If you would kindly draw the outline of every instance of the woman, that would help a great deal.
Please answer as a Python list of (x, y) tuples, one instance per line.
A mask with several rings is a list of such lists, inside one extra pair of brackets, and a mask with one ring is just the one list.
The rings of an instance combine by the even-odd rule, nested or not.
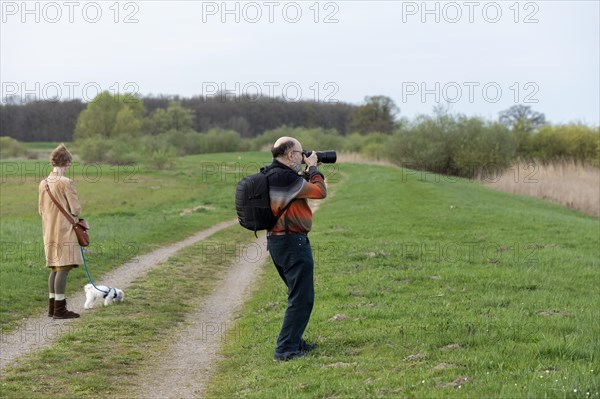
[(67, 310), (65, 295), (68, 271), (83, 263), (83, 259), (75, 232), (71, 223), (55, 204), (48, 193), (46, 186), (48, 186), (55, 200), (73, 217), (73, 221), (77, 222), (81, 209), (73, 181), (65, 176), (72, 161), (72, 155), (62, 143), (52, 152), (50, 160), (54, 169), (48, 177), (39, 184), (39, 212), (42, 219), (42, 225), (46, 263), (51, 272), (48, 280), (49, 294), (49, 307), (48, 316), (57, 319), (79, 318), (79, 314)]

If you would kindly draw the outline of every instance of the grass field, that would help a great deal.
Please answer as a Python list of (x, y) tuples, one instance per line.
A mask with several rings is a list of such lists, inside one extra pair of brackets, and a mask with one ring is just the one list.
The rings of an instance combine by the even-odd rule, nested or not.
[(342, 169), (348, 178), (316, 213), (311, 240), (316, 259), (316, 301), (313, 315), (305, 336), (309, 342), (316, 342), (320, 347), (308, 356), (285, 364), (272, 362), (274, 345), (286, 304), (285, 288), (271, 266), (259, 291), (245, 309), (242, 318), (229, 328), (225, 359), (210, 389), (209, 398), (276, 398), (503, 397), (599, 397), (600, 386), (599, 237), (598, 219), (538, 200), (490, 191), (471, 181), (442, 179), (419, 180), (419, 175), (387, 167), (344, 165)]
[[(223, 332), (224, 359), (208, 391), (208, 398), (268, 398), (514, 397), (600, 398), (599, 229), (598, 218), (535, 199), (493, 191), (474, 181), (441, 178), (419, 179), (419, 175), (394, 167), (340, 164), (328, 171), (329, 180), (338, 182), (315, 216), (311, 238), (315, 260), (316, 304), (305, 338), (320, 345), (309, 356), (286, 363), (273, 363), (273, 349), (286, 304), (285, 289), (271, 264), (266, 264), (259, 288), (238, 319)], [(190, 310), (191, 297), (207, 294), (236, 255), (228, 250), (223, 256), (207, 257), (200, 244), (183, 251), (130, 288), (127, 302), (86, 315), (73, 332), (64, 335), (52, 348), (31, 355), (0, 377), (0, 396), (10, 398), (132, 397), (131, 380), (144, 372), (170, 341), (170, 333)], [(232, 200), (235, 181), (264, 162), (264, 154), (222, 155), (182, 158), (174, 170), (157, 172), (139, 170), (137, 183), (127, 184), (111, 175), (92, 183), (75, 176), (85, 215), (93, 223), (92, 237), (98, 245), (132, 241), (134, 250), (116, 256), (102, 251), (90, 255), (96, 275), (101, 275), (133, 255), (186, 236), (216, 222), (235, 217)], [(3, 328), (13, 329), (21, 317), (41, 312), (47, 296), (41, 246), (34, 251), (3, 251), (1, 306)], [(37, 203), (37, 182), (17, 176), (3, 165), (1, 211), (3, 244), (41, 241)], [(254, 235), (236, 226), (210, 238), (224, 244), (249, 242)], [(69, 290), (80, 289), (86, 283), (84, 273), (74, 272), (69, 281)], [(109, 335), (97, 333), (105, 326), (113, 326)], [(201, 205), (194, 213), (183, 212)], [(153, 298), (165, 298), (157, 305)], [(130, 231), (120, 229), (125, 222)]]
[[(229, 154), (197, 156), (182, 158), (172, 170), (158, 171), (148, 170), (139, 165), (117, 166), (74, 163), (68, 175), (75, 181), (83, 211), (81, 215), (91, 223), (91, 242), (86, 257), (93, 275), (98, 277), (135, 256), (162, 245), (179, 240), (221, 221), (236, 218), (232, 200), (235, 183), (244, 174), (253, 173), (261, 165), (270, 161), (264, 154)], [(1, 161), (0, 188), (0, 242), (2, 253), (0, 304), (0, 326), (5, 333), (14, 329), (22, 318), (42, 311), (46, 305), (47, 278), (41, 230), (41, 220), (38, 214), (38, 184), (51, 171), (47, 162), (39, 161)], [(70, 273), (66, 296), (75, 290), (80, 290), (87, 279), (82, 270)]]

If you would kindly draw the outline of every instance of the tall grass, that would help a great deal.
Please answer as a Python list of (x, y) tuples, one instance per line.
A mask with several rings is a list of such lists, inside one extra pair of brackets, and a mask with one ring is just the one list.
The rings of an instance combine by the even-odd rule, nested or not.
[(487, 186), (501, 191), (541, 198), (592, 214), (600, 217), (600, 169), (596, 167), (571, 161), (558, 161), (547, 164), (537, 162), (527, 163), (520, 162), (513, 165), (499, 176), (483, 176)]

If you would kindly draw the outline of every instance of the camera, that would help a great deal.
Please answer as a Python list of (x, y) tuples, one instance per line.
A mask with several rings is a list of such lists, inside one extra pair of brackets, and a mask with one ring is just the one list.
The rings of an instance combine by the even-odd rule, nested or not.
[[(319, 163), (325, 163), (330, 164), (335, 163), (337, 159), (337, 155), (335, 151), (333, 150), (328, 150), (324, 151), (315, 151), (317, 156), (317, 159)], [(304, 151), (303, 152), (304, 156), (308, 157), (312, 154), (312, 150), (306, 150)]]

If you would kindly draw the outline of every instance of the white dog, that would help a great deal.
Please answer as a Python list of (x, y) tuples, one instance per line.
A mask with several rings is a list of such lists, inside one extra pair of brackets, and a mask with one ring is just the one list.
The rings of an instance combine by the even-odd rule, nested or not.
[(84, 307), (85, 309), (89, 309), (94, 307), (97, 303), (103, 300), (104, 302), (104, 306), (108, 306), (110, 304), (114, 301), (122, 302), (124, 298), (124, 293), (122, 290), (111, 287), (104, 286), (100, 285), (97, 290), (92, 284), (87, 284), (85, 287), (86, 297), (86, 301)]

